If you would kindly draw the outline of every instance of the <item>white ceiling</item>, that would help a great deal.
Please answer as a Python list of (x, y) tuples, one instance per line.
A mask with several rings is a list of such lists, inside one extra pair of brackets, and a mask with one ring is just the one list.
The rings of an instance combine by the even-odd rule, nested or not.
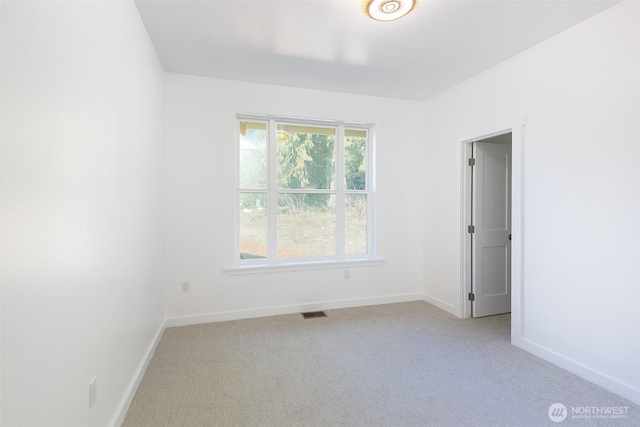
[(378, 22), (365, 18), (361, 11), (360, 0), (198, 0), (136, 0), (138, 9), (166, 71), (253, 82), (417, 100), (423, 100), (505, 60), (615, 4), (617, 0), (593, 1), (562, 0), (558, 1), (495, 0), (491, 1), (422, 0), (410, 15), (394, 22)]

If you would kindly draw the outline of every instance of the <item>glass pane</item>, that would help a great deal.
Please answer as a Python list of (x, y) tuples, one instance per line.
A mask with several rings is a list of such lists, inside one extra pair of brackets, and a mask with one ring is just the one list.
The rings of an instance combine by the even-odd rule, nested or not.
[(267, 198), (266, 193), (240, 193), (240, 259), (266, 258), (267, 254)]
[(335, 175), (335, 155), (334, 150), (336, 129), (332, 128), (279, 124), (277, 128), (277, 142), (278, 188), (305, 189), (335, 189), (334, 181)]
[(278, 240), (277, 245), (279, 257), (320, 256), (335, 256), (335, 196), (330, 194), (280, 194), (278, 204), (277, 230)]
[(268, 167), (267, 152), (267, 123), (261, 122), (239, 121), (240, 166), (240, 189), (260, 189), (267, 188)]
[(345, 140), (344, 144), (345, 156), (345, 184), (347, 190), (366, 190), (366, 143), (367, 139), (365, 130), (353, 130), (347, 129), (345, 132)]
[(367, 254), (367, 195), (360, 194), (346, 196), (345, 216), (346, 224), (346, 248), (345, 250), (346, 254)]

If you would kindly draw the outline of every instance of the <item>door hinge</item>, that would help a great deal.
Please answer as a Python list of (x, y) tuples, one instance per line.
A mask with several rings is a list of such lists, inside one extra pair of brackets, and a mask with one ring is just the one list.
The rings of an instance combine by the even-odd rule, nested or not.
[(469, 293), (468, 295), (468, 299), (471, 301), (475, 301), (475, 294), (473, 293)]
[(475, 231), (475, 226), (473, 225), (469, 225), (468, 228), (468, 233), (474, 233)]
[(476, 162), (475, 158), (470, 158), (468, 162), (469, 166), (473, 166), (477, 163)]

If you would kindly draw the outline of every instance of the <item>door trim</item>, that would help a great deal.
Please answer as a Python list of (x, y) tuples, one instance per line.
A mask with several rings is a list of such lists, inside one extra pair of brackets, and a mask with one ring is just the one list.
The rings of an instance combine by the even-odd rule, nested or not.
[(459, 161), (460, 171), (460, 206), (458, 232), (460, 237), (459, 268), (460, 285), (458, 289), (457, 307), (459, 317), (466, 318), (471, 317), (471, 304), (467, 297), (471, 289), (471, 240), (470, 235), (467, 231), (467, 226), (471, 224), (471, 208), (470, 195), (472, 190), (471, 183), (471, 169), (468, 165), (473, 142), (511, 132), (512, 136), (512, 178), (511, 201), (512, 205), (511, 220), (512, 235), (511, 282), (511, 326), (512, 340), (516, 337), (521, 338), (523, 329), (523, 253), (524, 241), (523, 216), (523, 191), (524, 127), (526, 123), (526, 115), (518, 118), (472, 130), (460, 133), (456, 140), (460, 155)]

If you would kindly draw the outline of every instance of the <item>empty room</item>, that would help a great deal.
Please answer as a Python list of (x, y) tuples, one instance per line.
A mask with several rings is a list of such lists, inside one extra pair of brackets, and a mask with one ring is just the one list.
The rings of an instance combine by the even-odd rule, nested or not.
[(4, 427), (175, 426), (638, 426), (640, 419), (640, 1), (419, 0), (136, 0), (0, 1), (0, 425)]

